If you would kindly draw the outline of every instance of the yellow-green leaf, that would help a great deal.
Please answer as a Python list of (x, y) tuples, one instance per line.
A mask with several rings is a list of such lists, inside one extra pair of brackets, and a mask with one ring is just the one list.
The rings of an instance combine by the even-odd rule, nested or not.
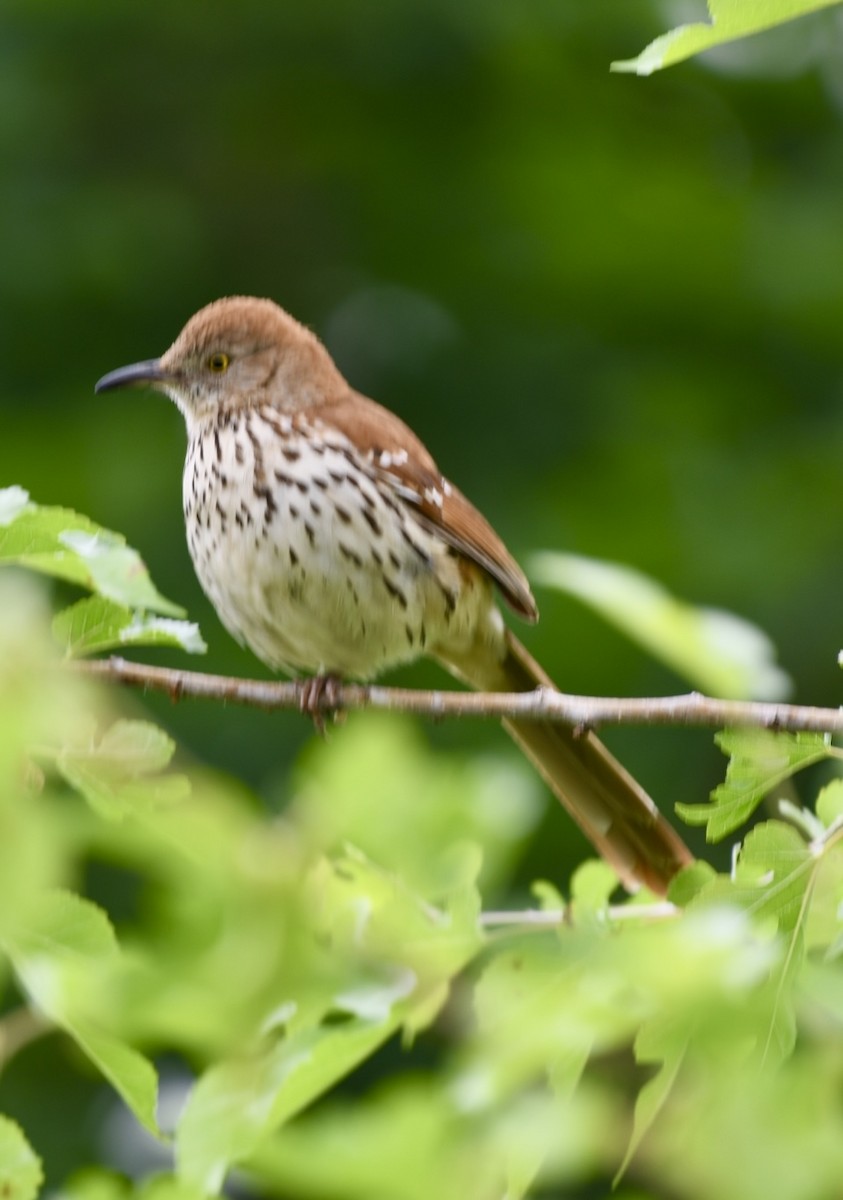
[(774, 649), (768, 637), (757, 626), (729, 612), (690, 605), (669, 593), (663, 586), (637, 570), (624, 565), (568, 554), (544, 552), (531, 559), (531, 575), (536, 581), (565, 592), (582, 601), (652, 655), (700, 689), (723, 698), (779, 698), (789, 691), (789, 678), (774, 662)]
[(651, 42), (636, 58), (612, 63), (612, 70), (647, 75), (709, 49), (768, 29), (838, 3), (840, 0), (751, 0), (708, 0), (709, 21), (699, 21), (681, 25)]
[(35, 1200), (44, 1178), (41, 1163), (19, 1126), (7, 1117), (0, 1115), (0, 1195), (5, 1200)]

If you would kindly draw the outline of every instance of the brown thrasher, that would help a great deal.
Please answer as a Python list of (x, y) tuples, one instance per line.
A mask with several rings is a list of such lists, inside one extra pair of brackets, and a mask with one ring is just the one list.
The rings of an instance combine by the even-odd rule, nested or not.
[[(185, 417), (189, 441), (182, 487), (188, 545), (199, 580), (227, 629), (272, 668), (362, 679), (427, 653), (473, 687), (488, 691), (526, 691), (553, 683), (505, 625), (493, 596), (494, 583), (516, 614), (535, 622), (538, 610), (524, 574), (486, 520), (440, 472), (425, 446), (397, 416), (352, 390), (317, 337), (270, 300), (234, 296), (212, 303), (195, 314), (163, 357), (115, 370), (98, 381), (97, 392), (130, 385), (148, 385), (170, 396)], [(590, 731), (578, 734), (555, 722), (512, 719), (503, 723), (599, 852), (631, 890), (643, 884), (662, 894), (675, 873), (692, 860), (689, 851), (643, 790)]]

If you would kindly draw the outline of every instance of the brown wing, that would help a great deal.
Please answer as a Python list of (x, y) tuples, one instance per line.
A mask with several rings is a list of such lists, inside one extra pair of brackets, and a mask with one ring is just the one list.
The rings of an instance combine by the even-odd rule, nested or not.
[(351, 393), (346, 397), (311, 411), (340, 430), (371, 463), (376, 472), (391, 483), (404, 500), (415, 508), (418, 519), (433, 529), (452, 547), (476, 563), (492, 577), (513, 610), (529, 621), (537, 621), (538, 611), (526, 577), (501, 540), (479, 511), (441, 473), (424, 445), (398, 416), (362, 395)]

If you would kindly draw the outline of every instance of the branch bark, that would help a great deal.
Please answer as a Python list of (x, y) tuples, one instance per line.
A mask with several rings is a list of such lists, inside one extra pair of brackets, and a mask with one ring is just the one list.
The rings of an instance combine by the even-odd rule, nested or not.
[[(742, 726), (778, 730), (828, 733), (843, 731), (843, 710), (768, 702), (718, 700), (695, 692), (676, 696), (645, 698), (605, 698), (574, 695), (542, 689), (526, 693), (477, 693), (458, 691), (428, 691), (370, 685), (344, 684), (332, 690), (324, 711), (372, 708), (437, 717), (521, 718), (558, 721), (578, 729), (610, 725), (693, 726), (718, 728)], [(175, 701), (188, 696), (232, 702), (265, 710), (301, 710), (303, 703), (303, 681), (283, 682), (241, 679), (197, 672), (150, 666), (115, 657), (74, 663), (74, 669), (87, 676), (146, 690), (164, 692)]]

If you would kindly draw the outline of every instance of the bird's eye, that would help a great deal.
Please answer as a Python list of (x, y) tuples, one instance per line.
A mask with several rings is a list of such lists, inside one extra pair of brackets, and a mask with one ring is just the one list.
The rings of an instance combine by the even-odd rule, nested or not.
[(223, 352), (216, 352), (209, 357), (207, 361), (207, 366), (210, 371), (214, 373), (223, 373), (228, 369), (230, 362), (229, 356)]

